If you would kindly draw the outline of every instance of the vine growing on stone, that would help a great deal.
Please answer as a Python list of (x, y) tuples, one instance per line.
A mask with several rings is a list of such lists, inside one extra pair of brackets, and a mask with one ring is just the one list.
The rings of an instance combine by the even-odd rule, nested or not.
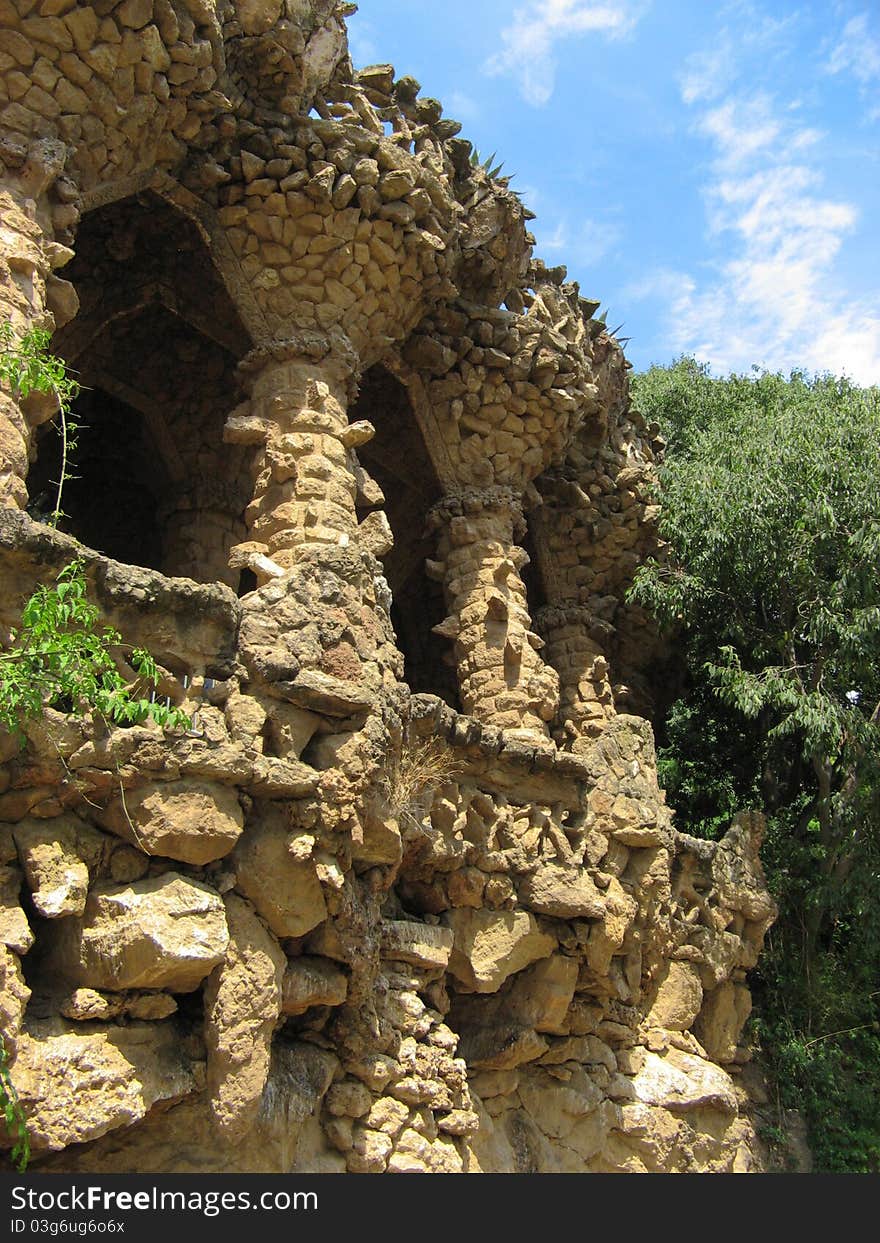
[(53, 508), (46, 521), (56, 528), (64, 515), (61, 506), (64, 484), (70, 477), (70, 463), (77, 446), (77, 433), (79, 426), (73, 415), (72, 406), (80, 390), (80, 384), (70, 375), (65, 362), (49, 351), (50, 335), (45, 329), (31, 328), (18, 339), (10, 322), (6, 321), (0, 327), (0, 381), (6, 384), (17, 399), (24, 400), (33, 392), (53, 394), (58, 402), (59, 412), (59, 426), (62, 443), (61, 466), (58, 479), (54, 481), (55, 495)]
[(30, 1143), (25, 1116), (9, 1071), (9, 1059), (4, 1039), (0, 1033), (0, 1103), (9, 1137), (15, 1142), (10, 1154), (10, 1159), (19, 1172), (25, 1172), (30, 1156)]

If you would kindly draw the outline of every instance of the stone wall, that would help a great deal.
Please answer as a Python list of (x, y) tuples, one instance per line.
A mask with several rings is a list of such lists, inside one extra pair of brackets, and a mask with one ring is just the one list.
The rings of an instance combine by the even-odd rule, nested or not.
[(490, 180), (438, 103), (387, 65), (352, 69), (343, 21), (352, 6), (329, 0), (150, 0), (40, 5), (14, 0), (0, 6), (0, 303), (16, 331), (42, 326), (91, 388), (79, 410), (89, 429), (88, 480), (72, 498), (69, 536), (38, 521), (53, 405), (1, 395), (0, 625), (13, 627), (31, 590), (80, 555), (94, 601), (128, 642), (149, 646), (163, 669), (159, 693), (191, 713), (192, 729), (118, 728), (48, 710), (26, 740), (0, 739), (0, 923), (3, 1029), (39, 1168), (55, 1170), (680, 1171), (754, 1169), (756, 1148), (738, 1081), (750, 1002), (746, 979), (774, 913), (760, 869), (761, 818), (743, 813), (718, 843), (678, 834), (657, 784), (645, 675), (657, 647), (651, 627), (624, 599), (639, 561), (659, 549), (652, 486), (662, 442), (629, 403), (624, 353), (564, 271), (534, 260), (527, 211), (504, 183)]

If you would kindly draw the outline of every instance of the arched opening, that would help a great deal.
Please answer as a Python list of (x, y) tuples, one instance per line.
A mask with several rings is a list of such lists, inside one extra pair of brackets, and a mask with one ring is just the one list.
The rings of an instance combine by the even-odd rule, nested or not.
[[(63, 529), (75, 534), (82, 543), (118, 560), (160, 570), (163, 560), (161, 533), (156, 517), (161, 499), (171, 487), (164, 465), (138, 412), (100, 389), (85, 390), (76, 404), (73, 463), (62, 490)], [(29, 475), (30, 511), (33, 516), (48, 515), (54, 509), (62, 463), (60, 428), (57, 424), (41, 429), (38, 457)]]
[[(151, 191), (91, 211), (78, 231), (75, 256), (64, 273), (80, 295), (80, 313), (54, 337), (52, 347), (76, 372), (83, 389), (72, 411), (80, 430), (62, 500), (63, 530), (116, 559), (207, 582), (222, 581), (237, 588), (239, 575), (226, 565), (230, 546), (244, 538), (243, 511), (251, 493), (246, 449), (222, 443), (227, 414), (241, 400), (235, 365), (252, 344), (194, 223)], [(59, 437), (51, 427), (42, 429), (28, 482), (33, 510), (41, 510), (60, 468)]]
[(527, 529), (520, 542), (528, 558), (527, 563), (522, 567), (521, 574), (526, 591), (527, 604), (533, 623), (540, 608), (548, 604), (547, 595), (538, 552), (538, 537), (532, 515), (526, 515)]
[[(376, 507), (385, 509), (396, 543), (383, 560), (392, 595), (391, 619), (405, 660), (405, 678), (414, 692), (436, 694), (454, 707), (459, 707), (457, 680), (448, 643), (432, 633), (432, 627), (440, 623), (446, 614), (442, 585), (428, 578), (424, 562), (436, 555), (435, 540), (425, 532), (427, 512), (443, 493), (404, 385), (382, 365), (376, 365), (364, 374), (358, 399), (350, 413), (350, 420), (367, 419), (376, 427), (376, 438), (358, 449), (358, 457), (367, 478), (362, 481), (358, 502), (360, 517)], [(384, 499), (376, 493), (370, 482), (378, 484)]]

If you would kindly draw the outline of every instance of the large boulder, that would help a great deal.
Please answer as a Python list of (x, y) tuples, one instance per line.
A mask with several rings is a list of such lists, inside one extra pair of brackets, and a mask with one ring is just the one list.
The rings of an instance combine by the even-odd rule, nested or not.
[(643, 1062), (632, 1081), (635, 1098), (643, 1104), (662, 1107), (675, 1113), (699, 1109), (715, 1109), (727, 1114), (736, 1114), (738, 1109), (734, 1085), (728, 1074), (719, 1067), (697, 1056), (672, 1048), (663, 1057), (651, 1051), (645, 1051)]
[(326, 959), (314, 956), (304, 955), (290, 962), (284, 974), (282, 989), (282, 1012), (287, 1015), (298, 1015), (315, 1006), (339, 1006), (346, 1000), (348, 989), (348, 976)]
[(94, 866), (103, 851), (103, 838), (94, 829), (75, 819), (24, 819), (14, 827), (13, 834), (36, 910), (46, 918), (57, 918), (69, 915), (81, 915), (85, 907), (89, 881), (89, 863)]
[(252, 824), (236, 848), (233, 858), (238, 890), (248, 898), (276, 935), (281, 938), (302, 936), (327, 918), (327, 909), (315, 864), (311, 859), (298, 857), (289, 849), (292, 844), (279, 815), (267, 814), (264, 819)]
[(25, 913), (19, 902), (19, 897), (23, 880), (21, 870), (13, 866), (0, 866), (0, 943), (19, 954), (27, 953), (33, 944), (34, 938)]
[(507, 978), (538, 960), (549, 956), (556, 947), (556, 939), (542, 931), (533, 915), (523, 911), (494, 911), (483, 909), (460, 908), (447, 912), (445, 919), (455, 936), (448, 969), (458, 979), (476, 992), (489, 993), (497, 991)]
[(31, 991), (24, 982), (18, 957), (4, 946), (0, 944), (0, 1029), (8, 1058), (13, 1059), (16, 1054), (17, 1040), (22, 1024), (24, 1013), (31, 995)]
[(752, 1005), (750, 991), (746, 985), (728, 980), (707, 993), (703, 1006), (692, 1029), (712, 1060), (723, 1063), (735, 1061), (741, 1032), (751, 1012)]
[(703, 1000), (703, 990), (698, 969), (692, 963), (674, 961), (669, 964), (668, 971), (659, 986), (655, 999), (647, 1017), (648, 1025), (678, 1031), (685, 1031), (689, 1029), (700, 1011)]
[(197, 1088), (192, 1068), (184, 1055), (181, 1034), (174, 1022), (133, 1024), (88, 1033), (57, 1021), (36, 1026), (35, 1031), (20, 1037), (18, 1053), (12, 1077), (26, 1115), (31, 1147), (35, 1150), (56, 1150), (96, 1139), (111, 1130), (139, 1122), (156, 1102), (176, 1100)]
[(535, 873), (522, 881), (520, 887), (520, 897), (524, 905), (534, 911), (556, 918), (599, 918), (605, 913), (602, 895), (586, 871), (576, 866), (553, 863), (543, 863)]
[(91, 892), (82, 918), (63, 921), (55, 948), (56, 961), (78, 984), (100, 990), (161, 989), (182, 993), (193, 991), (224, 958), (229, 940), (223, 902), (218, 893), (202, 883), (172, 872), (126, 885), (97, 885)]
[(100, 817), (104, 827), (136, 845), (147, 854), (166, 857), (199, 866), (222, 858), (232, 850), (242, 832), (243, 816), (235, 790), (215, 783), (190, 779), (183, 779), (170, 782), (152, 784), (115, 797)]

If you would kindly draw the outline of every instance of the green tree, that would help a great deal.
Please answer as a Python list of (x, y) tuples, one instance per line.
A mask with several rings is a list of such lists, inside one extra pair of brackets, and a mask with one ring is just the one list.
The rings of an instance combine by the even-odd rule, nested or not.
[[(880, 740), (880, 389), (862, 389), (842, 379), (761, 373), (717, 379), (691, 358), (635, 378), (635, 400), (646, 415), (659, 421), (670, 444), (661, 479), (663, 557), (641, 568), (631, 593), (675, 638), (678, 667), (666, 671), (676, 689), (658, 726), (662, 774), (682, 826), (693, 832), (712, 833), (741, 805), (761, 806), (770, 817), (766, 859), (782, 910), (765, 976), (783, 987), (774, 1019), (786, 1013), (791, 1048), (813, 1048), (828, 1063), (831, 1029), (858, 1029), (870, 1045), (876, 1011), (866, 983), (880, 966), (880, 955), (866, 934), (878, 921), (880, 900), (865, 878), (877, 875), (880, 811), (877, 794)], [(880, 1119), (872, 1127), (861, 1118), (859, 1152), (880, 1151)]]

